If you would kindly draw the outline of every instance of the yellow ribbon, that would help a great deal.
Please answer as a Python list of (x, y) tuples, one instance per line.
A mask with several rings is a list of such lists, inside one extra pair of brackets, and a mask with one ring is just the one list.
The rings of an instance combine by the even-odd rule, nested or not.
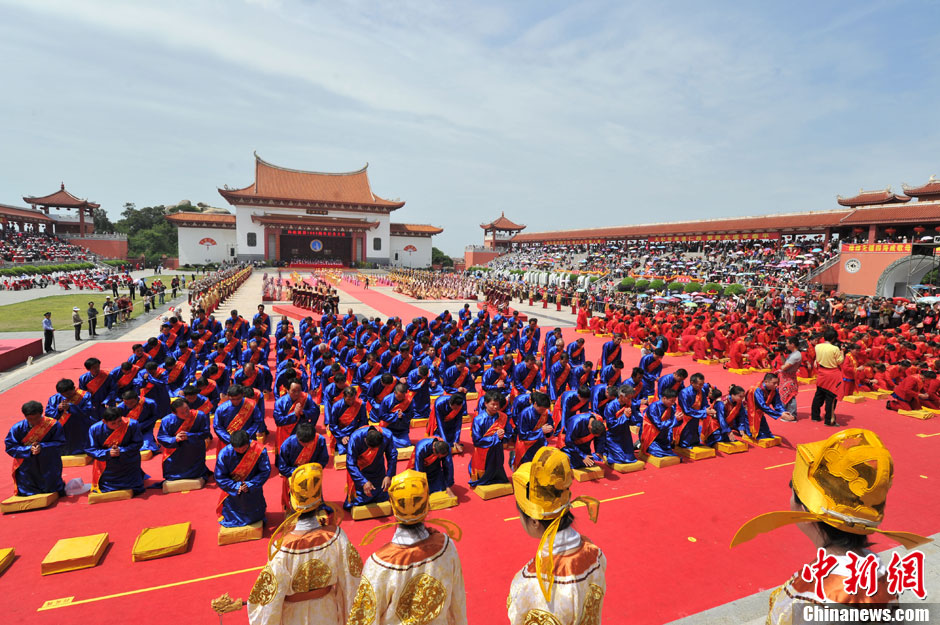
[[(444, 519), (424, 519), (421, 523), (428, 524), (432, 524), (440, 526), (451, 539), (457, 541), (461, 540), (462, 536), (462, 530), (455, 522)], [(398, 522), (391, 522), (374, 527), (366, 533), (360, 543), (360, 547), (370, 544), (378, 533), (385, 529), (397, 526)]]
[(738, 529), (730, 544), (731, 548), (748, 541), (759, 535), (773, 530), (783, 526), (803, 522), (822, 522), (841, 530), (856, 534), (864, 534), (879, 533), (894, 540), (909, 549), (933, 540), (915, 533), (883, 530), (869, 526), (848, 523), (832, 516), (805, 511), (777, 511), (763, 514), (751, 519)]
[(599, 511), (599, 500), (593, 497), (582, 495), (570, 501), (544, 532), (540, 540), (535, 562), (538, 583), (546, 602), (550, 602), (554, 581), (554, 562), (553, 545), (561, 522), (573, 503), (581, 501), (587, 507), (590, 520), (596, 524)]
[[(270, 561), (280, 550), (286, 536), (289, 532), (293, 530), (300, 515), (309, 510), (297, 511), (287, 516), (274, 532), (269, 540), (268, 551), (268, 561)], [(330, 512), (321, 508), (317, 510), (317, 519), (321, 526), (327, 525), (330, 520), (330, 513), (336, 517), (336, 525), (339, 526), (341, 522), (341, 517), (336, 514), (337, 510), (336, 505), (326, 504)]]

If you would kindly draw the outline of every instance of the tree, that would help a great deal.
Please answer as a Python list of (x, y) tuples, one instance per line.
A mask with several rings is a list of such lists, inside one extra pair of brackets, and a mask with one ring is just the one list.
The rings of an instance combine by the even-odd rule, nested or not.
[(453, 259), (444, 253), (436, 247), (432, 247), (432, 265), (439, 265), (445, 267), (453, 267)]
[(93, 224), (96, 233), (112, 233), (115, 231), (115, 227), (108, 217), (107, 213), (99, 207), (93, 210)]
[(178, 255), (177, 227), (165, 219), (163, 206), (147, 207), (138, 210), (134, 203), (126, 203), (122, 212), (122, 218), (115, 225), (116, 230), (128, 236), (128, 256), (133, 257), (145, 256), (147, 264), (157, 263), (163, 255), (173, 257)]

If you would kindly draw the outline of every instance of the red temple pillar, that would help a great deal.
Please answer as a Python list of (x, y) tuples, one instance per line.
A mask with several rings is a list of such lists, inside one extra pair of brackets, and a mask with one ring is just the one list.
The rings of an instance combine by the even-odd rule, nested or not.
[(273, 231), (275, 234), (275, 241), (274, 260), (280, 261), (281, 259), (280, 245), (281, 239), (282, 229), (274, 229)]
[(83, 207), (78, 209), (79, 215), (79, 232), (81, 237), (85, 237), (85, 220), (84, 215), (85, 211)]
[(872, 224), (869, 226), (868, 239), (868, 244), (876, 243), (877, 228), (876, 224)]
[(366, 263), (366, 243), (367, 237), (364, 232), (360, 239), (361, 243), (361, 261)]

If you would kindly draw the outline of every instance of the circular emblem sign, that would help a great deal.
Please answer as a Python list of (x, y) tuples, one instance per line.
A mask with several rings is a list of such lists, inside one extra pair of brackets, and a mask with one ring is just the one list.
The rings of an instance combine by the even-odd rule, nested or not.
[(846, 271), (853, 274), (857, 272), (861, 269), (861, 263), (858, 259), (852, 258), (844, 262), (844, 267)]
[(413, 252), (417, 251), (417, 248), (413, 245), (408, 244), (410, 245), (406, 245), (403, 249), (408, 252)]
[(319, 239), (315, 239), (310, 242), (310, 249), (314, 252), (318, 252), (322, 251), (323, 247), (322, 243)]
[(200, 245), (213, 246), (217, 245), (217, 243), (214, 239), (210, 238), (207, 237), (200, 240), (199, 243)]

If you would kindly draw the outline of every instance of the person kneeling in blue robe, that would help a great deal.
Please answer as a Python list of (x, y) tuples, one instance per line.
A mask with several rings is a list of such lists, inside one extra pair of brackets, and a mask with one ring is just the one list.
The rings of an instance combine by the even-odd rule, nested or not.
[(631, 385), (627, 384), (619, 387), (617, 399), (610, 401), (605, 405), (604, 416), (607, 428), (606, 445), (606, 456), (609, 464), (630, 464), (636, 462), (632, 433), (630, 427), (635, 423), (633, 400), (637, 390)]
[(5, 450), (13, 459), (13, 473), (17, 496), (30, 496), (45, 493), (57, 493), (64, 495), (61, 454), (66, 444), (64, 430), (57, 420), (43, 415), (43, 405), (36, 401), (28, 401), (22, 405), (21, 410), (25, 418), (12, 426), (5, 439)]
[(89, 442), (85, 452), (93, 457), (92, 490), (100, 493), (122, 490), (132, 490), (136, 495), (144, 492), (144, 476), (141, 466), (140, 450), (144, 441), (137, 421), (132, 419), (126, 420), (121, 418), (121, 412), (115, 408), (106, 408), (102, 413), (102, 420), (92, 425), (89, 431)]
[(437, 437), (424, 438), (416, 444), (413, 461), (414, 470), (425, 473), (427, 477), (429, 492), (445, 492), (451, 496), (455, 496), (451, 488), (454, 483), (454, 470), (450, 447), (447, 442)]
[(471, 430), (472, 441), (474, 448), (468, 468), (470, 478), (469, 483), (471, 487), (493, 484), (509, 484), (509, 479), (504, 468), (505, 458), (503, 444), (507, 437), (508, 417), (504, 411), (508, 402), (499, 390), (488, 390), (484, 396), (484, 409), (474, 417)]
[(572, 469), (577, 469), (596, 466), (605, 462), (606, 442), (606, 427), (603, 419), (593, 413), (582, 413), (569, 418), (565, 446), (562, 450), (568, 455)]
[(174, 398), (171, 403), (172, 412), (162, 417), (157, 439), (163, 450), (162, 468), (164, 480), (198, 479), (207, 477), (211, 474), (206, 465), (206, 442), (210, 437), (209, 417), (202, 411), (191, 409), (184, 398)]
[(666, 388), (662, 393), (659, 400), (648, 405), (641, 428), (641, 451), (651, 456), (660, 457), (677, 456), (673, 449), (673, 430), (676, 425), (675, 410), (678, 395), (674, 388)]
[(215, 479), (222, 492), (216, 509), (222, 527), (237, 527), (249, 525), (264, 520), (266, 509), (263, 486), (271, 474), (271, 467), (268, 455), (262, 443), (256, 440), (252, 441), (245, 430), (238, 430), (231, 434), (230, 443), (223, 448), (218, 456), (215, 469)]
[(388, 497), (387, 490), (396, 471), (398, 453), (391, 433), (386, 429), (370, 424), (357, 430), (350, 436), (347, 448), (347, 496), (343, 507), (348, 510), (356, 506), (387, 501)]
[(158, 452), (159, 448), (154, 437), (154, 429), (157, 421), (163, 413), (159, 412), (158, 404), (152, 399), (141, 398), (141, 394), (133, 389), (127, 389), (122, 396), (122, 401), (116, 407), (121, 413), (122, 418), (137, 421), (143, 438), (142, 450)]
[(414, 413), (413, 398), (406, 384), (400, 383), (395, 386), (394, 392), (383, 399), (380, 405), (378, 413), (370, 415), (370, 420), (379, 422), (383, 428), (387, 429), (392, 437), (396, 448), (402, 448), (411, 446), (410, 433), (410, 426)]

